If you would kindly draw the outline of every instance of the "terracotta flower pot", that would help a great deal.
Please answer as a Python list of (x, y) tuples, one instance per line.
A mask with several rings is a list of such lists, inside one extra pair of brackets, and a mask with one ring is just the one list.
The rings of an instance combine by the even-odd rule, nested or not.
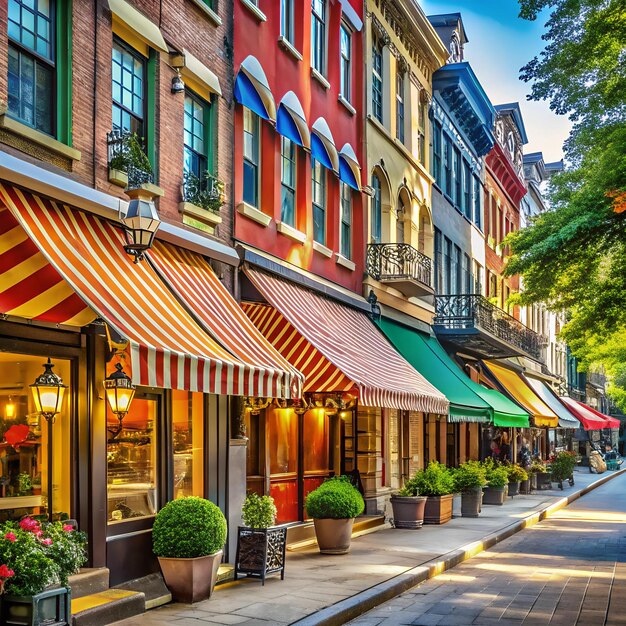
[(195, 558), (174, 558), (158, 557), (159, 562), (165, 582), (170, 591), (174, 600), (183, 603), (193, 603), (208, 599), (211, 595), (215, 586), (218, 571), (224, 551), (221, 550), (211, 555)]
[(424, 518), (424, 524), (435, 524), (439, 525), (444, 524), (450, 521), (452, 517), (453, 494), (446, 494), (448, 495), (436, 496), (428, 496), (425, 507)]
[(478, 517), (481, 511), (481, 508), (483, 496), (482, 488), (479, 487), (462, 493), (462, 498), (461, 505), (463, 517)]
[(427, 498), (424, 496), (405, 497), (401, 496), (392, 496), (391, 501), (393, 512), (393, 522), (395, 528), (408, 529), (417, 529), (422, 527), (424, 520), (424, 510)]
[(314, 519), (314, 525), (318, 544), (320, 552), (324, 554), (344, 554), (348, 552), (350, 548), (352, 530), (354, 518), (344, 519), (335, 519), (325, 518), (323, 519)]

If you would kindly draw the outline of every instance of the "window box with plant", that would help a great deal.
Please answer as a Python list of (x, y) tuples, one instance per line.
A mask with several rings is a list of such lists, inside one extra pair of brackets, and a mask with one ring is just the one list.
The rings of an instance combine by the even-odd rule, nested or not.
[(180, 212), (214, 226), (221, 223), (220, 210), (224, 203), (224, 183), (208, 171), (198, 175), (191, 171), (185, 171), (181, 191), (183, 200), (179, 206)]
[(502, 466), (490, 458), (483, 461), (487, 483), (483, 490), (483, 504), (494, 505), (503, 505), (507, 496), (509, 481), (509, 475), (505, 467)]
[(416, 529), (421, 528), (424, 522), (424, 513), (427, 497), (419, 494), (418, 483), (414, 477), (406, 481), (402, 489), (391, 496), (391, 501), (393, 513), (393, 527), (403, 529)]
[(74, 525), (61, 522), (47, 523), (29, 517), (17, 522), (6, 522), (0, 526), (0, 624), (27, 624), (34, 626), (49, 624), (69, 624), (71, 619), (69, 577), (77, 572), (86, 560), (86, 536), (75, 529)]
[(277, 513), (273, 498), (266, 495), (260, 496), (254, 492), (246, 497), (242, 509), (242, 518), (245, 525), (238, 528), (238, 538), (234, 577), (236, 581), (239, 574), (261, 578), (263, 586), (268, 574), (281, 572), (281, 581), (284, 577), (286, 540), (287, 530), (285, 526), (274, 526)]
[(521, 482), (528, 479), (528, 475), (524, 468), (517, 464), (505, 465), (507, 471), (509, 480), (508, 487), (508, 495), (512, 497), (519, 494)]
[(478, 517), (481, 511), (483, 493), (482, 489), (486, 484), (485, 468), (477, 461), (470, 460), (462, 464), (455, 470), (453, 475), (455, 488), (455, 492), (461, 493), (461, 513), (463, 517)]
[(446, 466), (435, 461), (431, 461), (426, 469), (417, 472), (414, 478), (416, 482), (418, 492), (422, 495), (427, 497), (424, 514), (424, 524), (446, 524), (452, 517), (453, 496), (454, 488), (454, 479), (452, 473)]
[(191, 496), (169, 502), (157, 513), (152, 532), (154, 553), (158, 558), (165, 582), (172, 594), (174, 600), (186, 603), (192, 603), (209, 598), (214, 588), (227, 534), (227, 523), (221, 510), (210, 501), (197, 497)]
[(124, 131), (113, 131), (107, 134), (109, 181), (114, 184), (132, 190), (147, 187), (153, 187), (153, 168), (145, 152), (140, 139), (137, 134)]
[(305, 504), (307, 513), (314, 521), (316, 536), (320, 552), (326, 554), (344, 554), (349, 552), (354, 518), (362, 513), (365, 507), (362, 495), (345, 475), (328, 479), (316, 489), (307, 495)]

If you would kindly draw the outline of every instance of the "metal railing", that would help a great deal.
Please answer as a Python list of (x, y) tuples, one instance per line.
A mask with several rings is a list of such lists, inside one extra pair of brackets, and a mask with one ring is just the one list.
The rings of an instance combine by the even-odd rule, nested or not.
[[(154, 183), (154, 178), (153, 174), (149, 167), (149, 161), (142, 148), (137, 137), (127, 131), (113, 130), (107, 134), (108, 162), (109, 166), (122, 171), (128, 175), (128, 188), (137, 188), (146, 183)], [(142, 167), (140, 163), (146, 161), (146, 166)]]
[(366, 270), (369, 275), (377, 280), (412, 279), (420, 282), (428, 287), (432, 287), (432, 260), (409, 244), (403, 243), (385, 243), (383, 244), (369, 244), (367, 248)]
[(503, 341), (537, 359), (542, 360), (542, 349), (545, 344), (545, 338), (531, 330), (512, 316), (490, 302), (484, 296), (477, 294), (436, 296), (435, 301), (436, 312), (433, 324), (449, 329), (456, 329), (460, 330), (478, 328), (488, 332)]

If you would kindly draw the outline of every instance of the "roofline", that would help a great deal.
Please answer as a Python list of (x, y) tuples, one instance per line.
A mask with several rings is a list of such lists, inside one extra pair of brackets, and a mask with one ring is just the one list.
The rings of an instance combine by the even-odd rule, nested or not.
[(513, 102), (493, 106), (498, 113), (511, 113), (521, 135), (523, 144), (528, 144), (528, 138), (526, 132), (520, 107), (518, 102)]
[(466, 31), (462, 16), (460, 12), (456, 12), (454, 13), (439, 14), (431, 15), (427, 16), (427, 18), (432, 24), (432, 21), (438, 18), (447, 20), (451, 18), (455, 18), (459, 20), (461, 24), (462, 35), (464, 40), (463, 43), (468, 43), (469, 41)]

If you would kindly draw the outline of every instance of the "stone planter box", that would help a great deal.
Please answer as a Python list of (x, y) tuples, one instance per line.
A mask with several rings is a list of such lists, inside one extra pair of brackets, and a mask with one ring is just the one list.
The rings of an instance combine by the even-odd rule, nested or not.
[(503, 505), (507, 496), (508, 490), (508, 486), (506, 485), (502, 487), (485, 487), (483, 491), (484, 491), (483, 500), (483, 504), (488, 505)]
[(128, 177), (127, 173), (120, 170), (109, 168), (108, 171), (108, 178), (109, 182), (117, 186), (125, 188), (128, 184)]
[(424, 519), (424, 524), (434, 524), (439, 525), (444, 524), (450, 521), (452, 517), (453, 494), (446, 494), (448, 495), (436, 496), (428, 496), (425, 506)]
[(416, 529), (421, 528), (424, 522), (424, 512), (427, 498), (423, 496), (406, 497), (393, 495), (391, 498), (391, 502), (393, 510), (393, 523), (395, 528), (406, 529)]
[(284, 577), (287, 527), (253, 528), (239, 526), (238, 531), (238, 537), (234, 576), (235, 581), (241, 573), (251, 577), (261, 578), (263, 586), (267, 575), (280, 572), (282, 581)]
[(62, 587), (60, 588), (48, 589), (38, 594), (31, 596), (22, 596), (4, 595), (0, 596), (0, 624), (32, 626), (69, 626), (71, 622), (71, 593), (69, 588)]
[(481, 511), (483, 496), (482, 488), (478, 487), (472, 490), (462, 493), (462, 517), (478, 517)]
[(518, 481), (510, 481), (508, 484), (508, 496), (514, 497), (513, 496), (519, 495), (520, 489), (520, 482)]

